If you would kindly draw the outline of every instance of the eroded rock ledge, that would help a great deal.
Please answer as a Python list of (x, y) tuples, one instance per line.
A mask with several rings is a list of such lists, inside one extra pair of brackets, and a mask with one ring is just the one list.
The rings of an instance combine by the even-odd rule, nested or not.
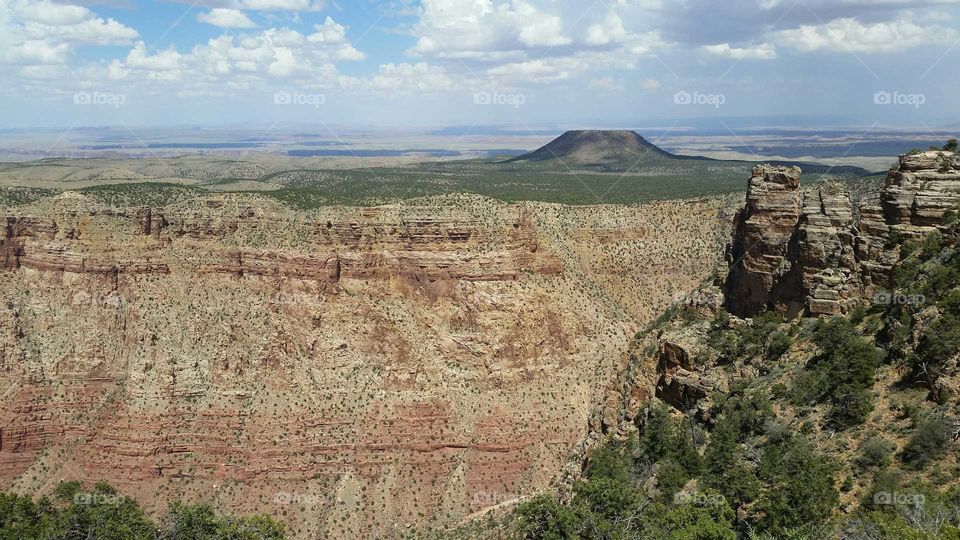
[(891, 238), (918, 238), (936, 230), (944, 224), (944, 213), (960, 206), (960, 157), (954, 152), (930, 151), (900, 156), (899, 167), (889, 173), (879, 203), (862, 205), (856, 220), (849, 194), (841, 184), (828, 182), (809, 190), (800, 189), (800, 169), (764, 165), (756, 167), (748, 188), (746, 206), (738, 213), (728, 256), (730, 267), (725, 293), (726, 307), (737, 316), (748, 317), (767, 309), (793, 314), (803, 312), (817, 317), (846, 313), (880, 290), (890, 288), (890, 269), (898, 258), (900, 242), (891, 242)]

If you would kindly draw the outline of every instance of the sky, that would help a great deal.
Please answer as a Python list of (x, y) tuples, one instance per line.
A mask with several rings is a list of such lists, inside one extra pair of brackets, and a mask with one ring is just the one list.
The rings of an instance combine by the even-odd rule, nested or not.
[(280, 122), (401, 126), (435, 126), (579, 124), (607, 127), (652, 123), (667, 125), (702, 119), (760, 118), (774, 126), (802, 125), (809, 119), (839, 125), (939, 128), (960, 122), (960, 0), (163, 0), (0, 0), (0, 128), (118, 125), (260, 125)]

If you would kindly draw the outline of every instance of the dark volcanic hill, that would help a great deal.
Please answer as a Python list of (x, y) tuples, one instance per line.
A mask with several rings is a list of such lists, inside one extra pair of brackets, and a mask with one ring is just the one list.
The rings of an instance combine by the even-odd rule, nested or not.
[[(708, 164), (712, 169), (711, 176), (717, 176), (717, 167), (737, 169), (735, 174), (751, 170), (755, 163), (746, 161), (720, 160), (701, 156), (679, 155), (665, 151), (631, 130), (576, 130), (569, 131), (537, 150), (500, 162), (504, 164), (517, 164), (536, 165), (545, 170), (573, 169), (600, 172), (636, 172), (654, 169), (662, 172), (670, 170), (679, 175), (701, 171), (706, 175), (703, 165)], [(784, 161), (768, 161), (773, 165), (799, 166), (808, 173), (859, 176), (868, 174), (867, 170), (852, 166), (831, 166), (815, 163)]]
[(568, 131), (548, 144), (532, 152), (513, 158), (510, 162), (537, 162), (559, 160), (570, 163), (589, 165), (607, 165), (640, 160), (676, 157), (654, 145), (635, 132), (627, 130), (578, 130)]

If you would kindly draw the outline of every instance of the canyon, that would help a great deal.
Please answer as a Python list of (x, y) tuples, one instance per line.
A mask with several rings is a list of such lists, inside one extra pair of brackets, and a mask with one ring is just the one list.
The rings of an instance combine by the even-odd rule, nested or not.
[(31, 495), (48, 494), (61, 481), (108, 482), (159, 516), (173, 500), (206, 501), (236, 513), (269, 513), (286, 524), (291, 537), (398, 537), (411, 530), (454, 525), (488, 508), (537, 493), (555, 482), (601, 415), (609, 389), (617, 384), (628, 340), (680, 296), (705, 280), (720, 266), (732, 215), (723, 200), (688, 200), (629, 206), (566, 206), (530, 202), (510, 204), (470, 195), (438, 196), (375, 207), (325, 207), (301, 212), (254, 194), (213, 194), (160, 206), (117, 207), (71, 190), (5, 209), (0, 276), (0, 486)]

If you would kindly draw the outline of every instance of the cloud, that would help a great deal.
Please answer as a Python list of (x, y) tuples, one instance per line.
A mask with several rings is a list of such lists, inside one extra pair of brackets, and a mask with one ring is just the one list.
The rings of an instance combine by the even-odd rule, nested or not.
[(9, 34), (11, 40), (22, 44), (26, 42), (42, 40), (50, 44), (63, 44), (122, 45), (131, 43), (140, 36), (138, 32), (112, 19), (102, 19), (85, 7), (53, 3), (48, 0), (18, 0), (7, 5), (10, 14), (3, 30)]
[(321, 0), (239, 0), (233, 3), (237, 9), (272, 11), (319, 11), (325, 9), (326, 2)]
[(618, 0), (611, 3), (599, 3), (586, 11), (581, 3), (569, 0), (423, 0), (420, 18), (411, 30), (417, 42), (406, 52), (414, 56), (428, 58), (453, 68), (453, 76), (468, 77), (487, 76), (496, 85), (515, 85), (529, 83), (550, 83), (572, 79), (584, 73), (609, 68), (630, 70), (641, 58), (669, 48), (656, 30), (641, 32), (628, 28), (620, 12), (622, 8), (654, 9), (663, 7), (659, 1)]
[(954, 42), (958, 37), (958, 32), (954, 29), (934, 25), (924, 27), (915, 23), (911, 14), (906, 13), (891, 21), (868, 24), (862, 23), (854, 18), (846, 18), (836, 19), (821, 25), (805, 25), (795, 29), (785, 30), (773, 33), (773, 37), (779, 44), (804, 52), (825, 51), (867, 53), (882, 53), (897, 52), (920, 46)]
[(370, 80), (370, 88), (391, 93), (405, 93), (416, 92), (431, 93), (448, 91), (458, 89), (458, 84), (446, 73), (445, 69), (439, 66), (432, 66), (422, 62), (414, 64), (405, 63), (395, 64), (391, 63), (380, 66), (379, 73)]
[(617, 93), (625, 91), (625, 86), (622, 80), (616, 79), (612, 77), (605, 77), (597, 79), (592, 79), (588, 85), (588, 88), (596, 92), (605, 93)]
[(132, 44), (139, 36), (137, 31), (114, 20), (101, 18), (86, 7), (55, 3), (48, 0), (15, 0), (10, 2), (0, 1), (0, 66), (15, 66), (6, 71), (0, 70), (0, 75), (7, 86), (14, 87), (18, 76), (26, 80), (56, 80), (57, 74), (70, 80), (64, 73), (70, 71), (68, 65), (77, 49), (84, 46), (119, 45)]
[(155, 81), (179, 81), (183, 79), (185, 57), (172, 48), (150, 55), (144, 42), (138, 42), (128, 54), (124, 61), (115, 60), (109, 66), (108, 77), (113, 80), (120, 80), (128, 78), (132, 73), (141, 79)]
[(639, 82), (639, 88), (644, 91), (649, 92), (653, 92), (661, 88), (662, 84), (659, 80), (651, 79), (644, 79)]
[(710, 55), (738, 60), (771, 60), (777, 58), (777, 53), (773, 46), (765, 43), (760, 45), (740, 48), (731, 47), (728, 43), (704, 46), (700, 49)]
[(514, 58), (533, 52), (540, 56), (550, 54), (549, 50), (572, 46), (576, 48), (604, 46), (625, 41), (630, 37), (613, 6), (584, 11), (582, 5), (567, 0), (556, 2), (544, 0), (423, 0), (420, 19), (414, 28), (416, 42), (409, 52), (416, 55), (447, 59), (456, 58), (497, 62), (508, 56)]
[(48, 1), (31, 2), (24, 0), (19, 0), (11, 4), (22, 20), (52, 26), (63, 26), (77, 24), (93, 17), (89, 9), (79, 6), (59, 4)]
[(60, 64), (65, 63), (69, 55), (70, 47), (67, 43), (54, 44), (44, 40), (29, 40), (14, 45), (7, 50), (3, 58), (6, 62), (17, 64), (37, 64), (41, 65)]
[(197, 16), (198, 21), (222, 28), (252, 28), (257, 26), (246, 14), (239, 10), (223, 8), (215, 8), (207, 13), (202, 13)]
[(346, 37), (346, 28), (327, 16), (323, 24), (314, 25), (315, 32), (307, 35), (288, 28), (271, 28), (258, 32), (236, 35), (224, 34), (192, 47), (189, 51), (181, 52), (172, 47), (162, 51), (150, 52), (143, 42), (138, 42), (125, 58), (111, 62), (105, 74), (110, 80), (134, 85), (143, 80), (176, 83), (177, 95), (206, 96), (280, 85), (302, 88), (335, 87), (344, 80), (336, 67), (336, 62), (362, 60), (365, 56), (353, 46)]

